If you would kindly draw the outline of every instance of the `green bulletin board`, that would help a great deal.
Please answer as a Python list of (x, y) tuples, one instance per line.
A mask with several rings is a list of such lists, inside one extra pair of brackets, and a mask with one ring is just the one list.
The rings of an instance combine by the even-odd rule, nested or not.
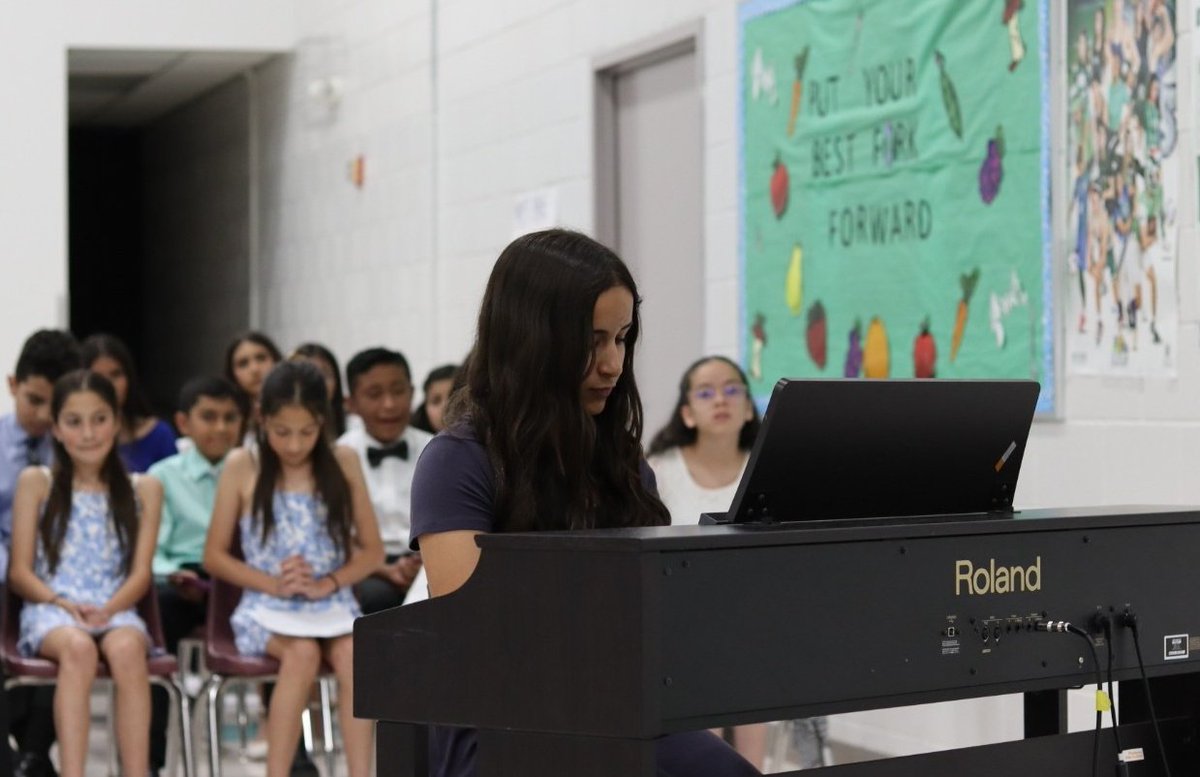
[(755, 397), (762, 402), (780, 377), (1030, 377), (1043, 383), (1039, 412), (1053, 412), (1053, 335), (1051, 301), (1045, 0), (761, 0), (741, 6), (741, 202), (742, 310), (746, 363)]

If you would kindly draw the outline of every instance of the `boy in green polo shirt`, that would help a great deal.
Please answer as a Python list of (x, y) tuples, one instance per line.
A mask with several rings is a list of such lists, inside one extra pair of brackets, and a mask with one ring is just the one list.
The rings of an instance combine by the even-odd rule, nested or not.
[[(148, 472), (162, 483), (164, 496), (158, 542), (153, 560), (153, 569), (167, 651), (176, 654), (179, 641), (204, 623), (206, 581), (200, 576), (200, 565), (222, 465), (226, 456), (239, 440), (245, 412), (239, 392), (227, 381), (218, 377), (201, 377), (190, 380), (182, 389), (175, 423), (181, 433), (191, 441), (191, 447), (152, 466)], [(165, 734), (168, 710), (167, 694), (160, 688), (154, 688), (150, 763), (154, 770), (161, 770), (165, 760)]]

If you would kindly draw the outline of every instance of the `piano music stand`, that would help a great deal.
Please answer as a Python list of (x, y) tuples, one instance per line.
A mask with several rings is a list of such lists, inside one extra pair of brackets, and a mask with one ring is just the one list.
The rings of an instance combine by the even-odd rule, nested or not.
[(1021, 380), (782, 380), (776, 385), (747, 466), (726, 519), (713, 522), (758, 523), (1011, 512), (1016, 484), (1039, 391), (1038, 382)]

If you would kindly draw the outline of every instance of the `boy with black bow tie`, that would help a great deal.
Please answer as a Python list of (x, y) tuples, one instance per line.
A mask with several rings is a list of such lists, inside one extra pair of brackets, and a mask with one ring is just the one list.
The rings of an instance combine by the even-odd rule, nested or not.
[(348, 390), (347, 409), (362, 418), (363, 426), (346, 432), (337, 442), (355, 450), (359, 455), (385, 547), (386, 559), (380, 569), (357, 586), (356, 591), (364, 614), (400, 605), (420, 568), (420, 557), (409, 551), (411, 485), (417, 459), (432, 436), (410, 426), (413, 396), (411, 373), (406, 358), (398, 352), (379, 347), (357, 353), (346, 366)]

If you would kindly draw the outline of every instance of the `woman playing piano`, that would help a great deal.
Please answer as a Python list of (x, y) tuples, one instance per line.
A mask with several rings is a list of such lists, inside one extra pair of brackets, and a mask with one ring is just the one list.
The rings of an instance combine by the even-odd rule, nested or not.
[[(654, 479), (641, 451), (642, 409), (632, 369), (639, 328), (637, 288), (627, 268), (613, 252), (583, 234), (549, 229), (518, 238), (498, 257), (484, 294), (474, 346), (463, 368), (463, 385), (451, 396), (446, 430), (428, 444), (417, 465), (412, 491), (412, 542), (422, 553), (432, 597), (449, 594), (467, 582), (480, 558), (474, 535), (482, 533), (668, 525), (670, 516), (656, 494)], [(663, 777), (737, 777), (760, 774), (730, 747), (707, 731), (666, 736), (657, 742), (658, 773)], [(431, 728), (430, 771), (434, 777), (475, 777), (475, 738), (472, 729)]]

